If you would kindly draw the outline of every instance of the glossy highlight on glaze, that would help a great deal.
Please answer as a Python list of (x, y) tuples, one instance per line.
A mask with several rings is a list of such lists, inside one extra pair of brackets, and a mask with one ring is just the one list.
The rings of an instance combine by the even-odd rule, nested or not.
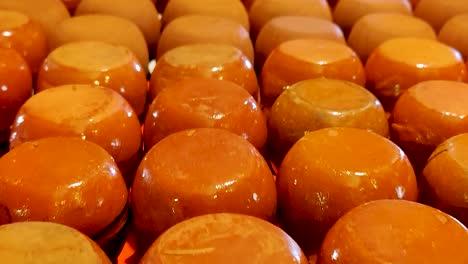
[(241, 50), (253, 64), (254, 60), (254, 52), (253, 45), (248, 32), (242, 25), (230, 19), (222, 17), (205, 15), (197, 15), (193, 14), (180, 17), (174, 20), (164, 28), (158, 43), (156, 58), (159, 59), (168, 51), (180, 46), (201, 43), (224, 44), (231, 45)]
[(193, 264), (200, 263), (219, 263), (227, 261), (231, 263), (264, 263), (307, 264), (307, 260), (298, 245), (281, 229), (261, 219), (245, 215), (223, 213), (225, 214), (211, 214), (195, 217), (175, 225), (157, 239), (141, 261), (142, 264), (159, 263), (176, 263), (180, 264), (187, 263)]
[(342, 30), (335, 24), (328, 20), (320, 18), (303, 16), (280, 16), (272, 19), (262, 27), (262, 28), (256, 39), (255, 45), (256, 57), (256, 63), (262, 66), (269, 54), (279, 45), (287, 41), (298, 39), (313, 38), (334, 40), (340, 43), (346, 43)]
[(367, 85), (370, 90), (376, 94), (383, 104), (387, 111), (391, 111), (396, 101), (401, 94), (412, 86), (424, 81), (431, 80), (444, 80), (463, 81), (467, 80), (467, 70), (461, 54), (456, 50), (446, 45), (433, 40), (418, 38), (405, 37), (403, 38), (397, 38), (386, 41), (373, 51), (366, 64)]
[(419, 18), (407, 14), (393, 13), (373, 13), (362, 17), (353, 26), (348, 38), (348, 45), (359, 55), (363, 62), (367, 61), (368, 58), (375, 49), (386, 41), (394, 38), (403, 37), (413, 37), (437, 40), (437, 35), (433, 28), (425, 21)]
[(149, 149), (162, 139), (171, 134), (180, 131), (193, 128), (209, 127), (226, 129), (241, 136), (250, 142), (256, 147), (260, 149), (264, 146), (267, 136), (267, 131), (266, 120), (259, 106), (251, 95), (241, 87), (231, 82), (211, 79), (188, 79), (169, 86), (158, 95), (150, 106), (146, 117), (144, 130), (145, 148)]
[(64, 224), (75, 228), (89, 236), (93, 236), (109, 225), (123, 210), (127, 202), (127, 190), (124, 181), (115, 161), (105, 150), (94, 143), (77, 138), (59, 137), (52, 137), (24, 143), (12, 150), (0, 159), (0, 204), (7, 208), (11, 217), (10, 222), (33, 221), (49, 221)]
[(14, 121), (17, 113), (21, 106), (32, 94), (32, 75), (27, 63), (21, 55), (16, 51), (12, 49), (6, 49), (0, 48), (0, 142), (7, 142), (10, 131), (10, 127)]
[(417, 172), (421, 172), (425, 165), (427, 160), (431, 154), (439, 144), (452, 137), (459, 134), (468, 132), (468, 108), (465, 102), (468, 100), (468, 85), (462, 82), (437, 80), (422, 82), (412, 87), (398, 99), (393, 112), (393, 122), (391, 126), (393, 133), (394, 141), (398, 143), (408, 155), (412, 162)]
[(262, 93), (262, 97), (266, 105), (271, 105), (286, 87), (300, 81), (314, 78), (323, 77), (350, 81), (363, 86), (366, 80), (364, 68), (358, 56), (349, 48), (344, 44), (329, 40), (315, 39), (299, 39), (286, 42), (277, 47), (269, 56), (264, 64), (261, 76), (263, 86)]
[(208, 128), (198, 128), (175, 133), (163, 139), (148, 152), (138, 168), (132, 190), (132, 200), (135, 226), (153, 239), (168, 228), (188, 218), (202, 214), (223, 212), (240, 213), (254, 216), (265, 219), (269, 219), (275, 214), (276, 206), (276, 190), (274, 180), (267, 163), (254, 146), (240, 136), (222, 129)]
[(321, 240), (331, 226), (342, 216), (350, 210), (359, 205), (369, 201), (383, 199), (405, 199), (415, 201), (418, 196), (416, 178), (409, 160), (400, 148), (386, 138), (364, 130), (352, 128), (329, 128), (308, 133), (295, 144), (286, 156), (280, 168), (277, 183), (279, 216), (284, 228), (306, 251), (320, 245)]
[(12, 48), (19, 52), (26, 60), (33, 74), (36, 74), (43, 60), (47, 56), (48, 50), (48, 45), (46, 35), (41, 25), (27, 16), (19, 12), (4, 10), (0, 10), (0, 48)]
[(372, 131), (385, 137), (389, 137), (389, 127), (385, 112), (379, 101), (368, 91), (364, 88), (354, 83), (335, 79), (318, 78), (299, 82), (291, 86), (282, 93), (276, 100), (271, 109), (269, 123), (269, 134), (271, 146), (277, 154), (284, 156), (293, 144), (309, 132), (328, 127), (352, 127), (364, 129)]
[(367, 203), (352, 210), (338, 221), (327, 234), (320, 253), (319, 264), (351, 264), (374, 263), (440, 263), (463, 264), (468, 262), (468, 254), (467, 250), (468, 240), (468, 230), (452, 217), (431, 207), (413, 202), (401, 200), (381, 200)]
[(464, 133), (453, 137), (447, 140), (436, 148), (429, 159), (423, 171), (423, 201), (428, 204), (433, 206), (455, 217), (466, 226), (468, 225), (468, 174), (466, 169), (468, 166), (468, 158), (466, 153), (468, 153), (468, 134)]
[(20, 109), (13, 125), (10, 137), (10, 149), (14, 148), (25, 142), (51, 136), (69, 136), (91, 141), (101, 146), (113, 156), (129, 184), (133, 176), (133, 167), (137, 166), (135, 160), (141, 149), (141, 129), (137, 116), (128, 102), (116, 92), (108, 88), (91, 85), (66, 85), (48, 89), (36, 94), (26, 101)]
[(38, 78), (36, 91), (39, 92), (52, 87), (69, 84), (91, 84), (103, 86), (111, 89), (119, 93), (131, 104), (137, 115), (141, 115), (145, 108), (147, 88), (146, 73), (133, 53), (126, 47), (94, 41), (82, 41), (80, 42), (74, 42), (63, 45), (51, 52), (41, 66)]
[(169, 51), (159, 59), (151, 77), (150, 88), (151, 98), (155, 98), (157, 94), (169, 86), (173, 86), (178, 81), (195, 78), (209, 78), (234, 82), (241, 86), (257, 99), (259, 91), (257, 79), (252, 64), (246, 56), (237, 48), (233, 46), (225, 44), (217, 44), (201, 43), (181, 46), (173, 49)]

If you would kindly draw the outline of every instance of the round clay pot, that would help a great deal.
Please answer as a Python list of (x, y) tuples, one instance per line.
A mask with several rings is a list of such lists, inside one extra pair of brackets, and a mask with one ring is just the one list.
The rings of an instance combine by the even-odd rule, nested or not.
[(22, 104), (31, 96), (33, 90), (32, 83), (32, 76), (27, 63), (19, 53), (13, 49), (6, 49), (0, 48), (0, 143), (8, 142), (10, 128), (13, 123), (17, 113)]
[(436, 209), (414, 202), (399, 200), (382, 200), (371, 202), (354, 209), (339, 220), (328, 233), (321, 250), (319, 263), (324, 264), (347, 263), (351, 264), (366, 263), (378, 263), (384, 260), (390, 263), (445, 263), (462, 264), (468, 262), (468, 253), (465, 249), (468, 244), (468, 230), (450, 216)]
[(213, 16), (201, 15), (187, 15), (174, 20), (164, 28), (159, 41), (156, 55), (157, 59), (163, 56), (168, 51), (180, 46), (199, 43), (224, 44), (231, 45), (240, 49), (249, 59), (253, 64), (254, 56), (253, 46), (248, 32), (241, 24), (226, 18)]
[(110, 264), (112, 263), (100, 248), (94, 242), (78, 231), (74, 229), (60, 224), (44, 222), (23, 222), (0, 226), (0, 237), (3, 237), (0, 241), (0, 258), (7, 263), (17, 264), (30, 262), (37, 263), (60, 263), (79, 264), (83, 263), (92, 264)]
[(375, 13), (364, 16), (355, 23), (348, 38), (348, 44), (360, 57), (362, 61), (366, 61), (372, 52), (383, 43), (388, 40), (401, 37), (409, 37), (422, 38), (436, 40), (437, 36), (431, 25), (421, 19), (409, 15), (396, 13)]
[(67, 136), (76, 137), (96, 143), (109, 152), (118, 164), (128, 184), (131, 184), (141, 153), (141, 129), (137, 116), (129, 104), (123, 97), (113, 90), (99, 86), (85, 85), (66, 85), (45, 90), (31, 97), (20, 109), (13, 125), (10, 140), (10, 147), (15, 148), (25, 142), (52, 136)]
[(36, 91), (40, 92), (47, 89), (62, 85), (71, 84), (88, 84), (101, 85), (111, 89), (121, 94), (132, 106), (137, 115), (143, 114), (146, 105), (147, 89), (146, 71), (142, 68), (137, 59), (130, 50), (123, 46), (119, 46), (103, 42), (89, 41), (81, 41), (79, 42), (73, 42), (63, 45), (51, 52), (43, 63), (38, 76)]
[(209, 214), (203, 216), (195, 217), (175, 225), (156, 240), (140, 263), (145, 264), (155, 263), (180, 264), (188, 263), (192, 264), (203, 263), (203, 264), (228, 262), (249, 264), (260, 263), (309, 264), (298, 245), (282, 230), (268, 222), (251, 216), (235, 214)]
[(127, 203), (127, 189), (123, 178), (113, 158), (102, 148), (94, 143), (77, 138), (65, 137), (52, 137), (24, 143), (12, 150), (0, 159), (0, 191), (0, 205), (6, 208), (9, 216), (8, 223), (27, 221), (47, 221), (59, 223), (75, 228), (88, 236), (93, 237), (110, 225), (124, 210)]
[(111, 44), (124, 46), (130, 49), (137, 57), (145, 70), (148, 64), (149, 58), (148, 48), (143, 34), (136, 24), (124, 18), (109, 15), (97, 14), (91, 14), (73, 17), (55, 25), (54, 33), (49, 40), (52, 50), (69, 42), (84, 41), (101, 41)]
[(309, 132), (329, 127), (353, 127), (372, 131), (385, 137), (389, 137), (389, 127), (385, 112), (377, 98), (364, 88), (356, 84), (351, 82), (332, 79), (319, 78), (300, 82), (291, 86), (282, 93), (275, 102), (271, 109), (269, 121), (269, 140), (278, 160), (282, 159), (293, 145), (297, 141)]
[(393, 140), (398, 143), (409, 157), (418, 175), (422, 170), (431, 154), (439, 144), (452, 137), (459, 134), (468, 132), (468, 105), (465, 103), (468, 98), (468, 84), (452, 81), (427, 81), (418, 84), (412, 87), (398, 99), (393, 112), (392, 132)]
[(289, 86), (300, 81), (321, 77), (351, 81), (363, 86), (366, 80), (364, 68), (358, 56), (348, 47), (344, 44), (329, 40), (315, 39), (299, 39), (285, 42), (271, 52), (263, 67), (261, 76), (262, 82), (262, 99), (266, 106), (271, 106), (278, 96)]
[(255, 147), (242, 137), (222, 129), (208, 128), (200, 128), (175, 133), (162, 140), (148, 152), (138, 168), (132, 190), (132, 201), (135, 226), (140, 234), (140, 243), (153, 242), (156, 237), (172, 226), (188, 218), (209, 213), (238, 213), (250, 215), (265, 219), (272, 219), (276, 211), (276, 191), (275, 182), (267, 163)]
[(225, 44), (194, 44), (181, 46), (173, 49), (164, 54), (158, 61), (151, 77), (150, 88), (150, 96), (154, 99), (158, 93), (167, 87), (173, 86), (179, 81), (196, 78), (210, 78), (234, 82), (242, 87), (257, 99), (259, 96), (259, 87), (256, 75), (251, 63), (247, 57), (237, 48), (233, 46)]
[(382, 199), (403, 199), (416, 201), (418, 197), (416, 178), (409, 160), (399, 147), (386, 138), (368, 131), (352, 128), (328, 128), (308, 133), (293, 146), (286, 156), (280, 168), (277, 181), (279, 217), (283, 227), (299, 244), (306, 253), (312, 252), (319, 247), (323, 238), (330, 227), (341, 217), (356, 206), (370, 201)]
[(166, 137), (173, 133), (192, 128), (220, 128), (228, 130), (243, 137), (259, 149), (263, 147), (266, 141), (267, 135), (267, 129), (266, 120), (260, 108), (253, 97), (241, 87), (231, 82), (211, 79), (188, 79), (177, 83), (160, 92), (151, 105), (149, 109), (146, 117), (144, 129), (145, 149), (149, 149)]
[(0, 10), (0, 48), (13, 48), (21, 54), (27, 62), (33, 74), (37, 73), (39, 66), (47, 55), (48, 49), (47, 39), (44, 31), (42, 27), (39, 23), (25, 15), (16, 11)]
[(405, 91), (412, 86), (423, 81), (430, 80), (444, 80), (465, 81), (467, 78), (467, 72), (465, 64), (460, 53), (454, 49), (448, 46), (434, 40), (407, 37), (409, 38), (395, 38), (387, 41), (382, 44), (373, 51), (366, 64), (367, 88), (373, 92), (379, 99), (387, 111), (392, 111), (395, 103), (399, 96)]

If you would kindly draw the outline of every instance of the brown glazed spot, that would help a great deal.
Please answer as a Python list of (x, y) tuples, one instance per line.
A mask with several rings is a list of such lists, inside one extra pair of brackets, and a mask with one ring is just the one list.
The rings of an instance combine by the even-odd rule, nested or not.
[(6, 224), (11, 223), (11, 216), (9, 210), (9, 208), (2, 204), (0, 204), (0, 225), (2, 225)]

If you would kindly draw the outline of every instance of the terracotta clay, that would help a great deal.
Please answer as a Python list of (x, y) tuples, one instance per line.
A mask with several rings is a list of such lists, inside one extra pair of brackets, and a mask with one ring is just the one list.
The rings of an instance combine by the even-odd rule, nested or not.
[(23, 222), (0, 226), (0, 254), (0, 258), (7, 263), (15, 264), (24, 263), (38, 264), (51, 263), (60, 263), (79, 264), (83, 263), (92, 264), (111, 264), (111, 262), (101, 249), (94, 242), (78, 231), (72, 228), (59, 224), (43, 222)]
[(367, 86), (379, 99), (385, 107), (387, 111), (391, 111), (398, 97), (405, 91), (412, 86), (420, 82), (428, 80), (444, 80), (465, 81), (467, 78), (467, 70), (460, 53), (454, 49), (448, 46), (434, 40), (415, 38), (395, 38), (385, 42), (375, 49), (369, 58), (366, 64)]
[(159, 19), (159, 15), (154, 4), (149, 0), (81, 0), (80, 4), (76, 7), (75, 16), (90, 14), (106, 14), (121, 17), (129, 20), (136, 24), (143, 34), (149, 47), (155, 47), (159, 38), (161, 27), (161, 23)]
[(32, 20), (27, 16), (21, 13), (14, 11), (0, 10), (0, 48), (13, 48), (21, 54), (27, 62), (33, 74), (37, 72), (39, 67), (43, 60), (47, 56), (48, 50), (47, 38), (41, 25), (37, 22)]
[(425, 20), (433, 26), (436, 31), (439, 31), (441, 28), (448, 20), (457, 15), (467, 13), (468, 11), (468, 2), (464, 0), (453, 0), (449, 1), (443, 0), (420, 0), (414, 11), (415, 15)]
[(444, 43), (455, 48), (460, 51), (466, 59), (468, 56), (468, 35), (465, 30), (468, 26), (468, 15), (465, 14), (455, 16), (447, 21), (444, 25), (439, 32), (439, 40)]
[(146, 98), (147, 94), (147, 83), (145, 71), (131, 51), (125, 47), (104, 43), (106, 42), (85, 41), (81, 42), (72, 42), (59, 47), (49, 54), (47, 58), (42, 65), (38, 76), (36, 92), (62, 85), (71, 84), (89, 84), (100, 85), (110, 88), (119, 93), (131, 104), (137, 115), (141, 115), (145, 109)]
[(444, 263), (461, 264), (468, 263), (468, 230), (450, 216), (438, 210), (418, 203), (400, 200), (382, 200), (368, 203), (353, 210), (340, 219), (328, 233), (321, 250), (320, 259), (320, 264), (331, 264), (344, 263), (351, 264), (374, 263), (382, 263), (382, 261), (389, 263)]
[(364, 88), (351, 82), (332, 79), (319, 78), (300, 82), (291, 86), (280, 95), (273, 105), (270, 113), (269, 126), (269, 139), (272, 146), (277, 157), (281, 160), (294, 143), (309, 132), (328, 127), (352, 127), (364, 129), (372, 131), (385, 137), (389, 136), (388, 122), (383, 108), (377, 98)]
[(22, 104), (32, 95), (32, 76), (26, 61), (23, 58), (18, 52), (12, 49), (6, 49), (0, 48), (0, 142), (3, 143), (8, 142), (10, 127), (13, 123), (17, 113)]
[(116, 164), (112, 158), (105, 150), (94, 143), (76, 138), (62, 137), (55, 138), (51, 137), (25, 143), (12, 150), (0, 159), (0, 204), (7, 208), (11, 217), (9, 222), (34, 221), (49, 221), (64, 224), (77, 229), (89, 236), (94, 236), (113, 222), (124, 209), (127, 202), (127, 190), (123, 179)]
[(393, 113), (393, 119), (392, 128), (394, 141), (398, 143), (408, 155), (414, 165), (417, 172), (419, 173), (425, 165), (427, 160), (436, 147), (444, 141), (456, 135), (468, 132), (468, 105), (465, 103), (468, 98), (468, 84), (452, 81), (427, 81), (415, 85), (400, 97), (395, 106)]
[(54, 33), (56, 29), (58, 24), (65, 20), (70, 18), (70, 15), (64, 3), (60, 0), (12, 0), (0, 0), (0, 9), (4, 10), (8, 10), (15, 11), (22, 13), (41, 24), (48, 38), (50, 38)]
[(172, 0), (168, 2), (163, 15), (163, 23), (167, 25), (175, 19), (187, 15), (201, 15), (216, 16), (230, 19), (237, 23), (242, 24), (248, 32), (250, 28), (248, 13), (240, 0), (225, 0), (221, 1), (217, 0), (199, 0), (195, 1), (189, 0)]
[(337, 4), (334, 9), (333, 16), (334, 20), (344, 31), (348, 32), (359, 19), (364, 16), (369, 14), (376, 13), (399, 13), (408, 15), (412, 15), (412, 8), (410, 2), (407, 0), (340, 0)]
[(263, 26), (256, 40), (255, 47), (256, 56), (255, 61), (258, 69), (261, 69), (267, 57), (276, 47), (285, 42), (290, 40), (310, 38), (316, 38), (334, 40), (341, 43), (345, 43), (345, 41), (342, 30), (334, 23), (325, 19), (302, 16), (281, 16), (272, 19)]
[(199, 128), (175, 133), (167, 137), (154, 146), (146, 155), (138, 169), (132, 190), (132, 198), (134, 223), (140, 235), (141, 244), (145, 241), (152, 242), (160, 234), (172, 226), (188, 218), (209, 213), (238, 213), (250, 215), (265, 219), (271, 219), (276, 211), (276, 191), (275, 182), (267, 163), (254, 146), (240, 136), (222, 129), (208, 128)]
[(436, 40), (437, 36), (431, 25), (421, 19), (408, 15), (396, 13), (375, 13), (364, 16), (355, 23), (348, 38), (348, 44), (360, 57), (365, 62), (374, 49), (386, 41), (394, 38), (403, 37), (409, 37), (422, 38)]
[(171, 228), (156, 240), (144, 257), (140, 264), (163, 263), (171, 264), (224, 263), (240, 263), (251, 264), (262, 263), (309, 264), (298, 245), (283, 231), (277, 227), (263, 220), (250, 216), (234, 214), (209, 214), (190, 219), (180, 223)]
[(468, 225), (468, 174), (465, 169), (467, 167), (468, 161), (466, 153), (468, 153), (468, 134), (461, 134), (447, 140), (442, 144), (438, 146), (431, 156), (423, 172), (424, 189), (423, 190), (425, 203), (426, 202), (455, 217), (465, 225)]
[(354, 82), (360, 85), (364, 85), (366, 80), (363, 66), (357, 55), (348, 47), (344, 44), (329, 40), (315, 39), (299, 39), (285, 42), (277, 47), (269, 56), (264, 64), (261, 76), (262, 80), (262, 99), (266, 106), (270, 106), (286, 87), (300, 81), (320, 77), (339, 79)]
[(207, 79), (188, 79), (169, 86), (159, 94), (152, 103), (147, 113), (144, 129), (145, 149), (149, 149), (162, 139), (171, 134), (180, 131), (193, 128), (210, 127), (226, 129), (241, 136), (250, 142), (256, 147), (260, 149), (264, 146), (267, 135), (267, 131), (266, 120), (259, 106), (251, 95), (241, 87), (233, 83), (226, 81)]
[(225, 44), (211, 44), (196, 44), (180, 46), (169, 51), (159, 59), (151, 76), (150, 91), (151, 98), (155, 98), (157, 94), (168, 86), (172, 86), (178, 81), (195, 78), (210, 78), (229, 81), (233, 82), (239, 85), (249, 92), (255, 98), (259, 98), (259, 85), (252, 64), (246, 56), (237, 48), (233, 46)]
[(270, 20), (276, 17), (283, 16), (305, 16), (321, 18), (331, 21), (332, 19), (330, 8), (326, 0), (291, 0), (287, 1), (279, 0), (255, 0), (249, 10), (249, 14), (251, 25), (251, 32), (254, 40), (263, 26)]
[(20, 109), (13, 125), (10, 140), (10, 147), (14, 148), (25, 142), (52, 136), (70, 136), (88, 140), (98, 144), (111, 154), (117, 163), (128, 183), (132, 182), (133, 174), (138, 162), (141, 148), (141, 130), (137, 116), (129, 104), (123, 97), (113, 90), (99, 86), (85, 85), (66, 85), (45, 90), (31, 97)]
[(368, 131), (352, 128), (328, 128), (308, 133), (293, 146), (286, 156), (280, 168), (277, 181), (279, 217), (283, 227), (299, 244), (306, 253), (317, 249), (329, 228), (341, 217), (355, 207), (366, 202), (381, 199), (403, 199), (415, 201), (418, 197), (416, 178), (409, 160), (399, 147), (386, 138)]
[(77, 16), (65, 20), (55, 26), (54, 34), (50, 37), (49, 41), (52, 49), (56, 48), (70, 42), (83, 41), (101, 41), (111, 44), (124, 46), (130, 49), (137, 57), (145, 70), (149, 60), (148, 49), (144, 36), (136, 24), (126, 19), (109, 15), (95, 14)]
[(158, 59), (168, 51), (174, 48), (185, 45), (200, 43), (225, 44), (234, 46), (240, 49), (249, 59), (253, 64), (254, 56), (253, 46), (248, 31), (240, 24), (227, 18), (202, 15), (187, 15), (174, 20), (168, 25), (164, 29), (161, 35), (158, 45), (156, 57)]

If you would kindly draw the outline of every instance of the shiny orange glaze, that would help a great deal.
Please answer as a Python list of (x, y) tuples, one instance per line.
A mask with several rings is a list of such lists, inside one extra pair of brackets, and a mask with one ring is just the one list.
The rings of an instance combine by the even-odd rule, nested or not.
[(54, 263), (59, 263), (80, 264), (84, 263), (91, 264), (111, 264), (111, 262), (102, 250), (92, 241), (87, 237), (75, 229), (63, 225), (47, 222), (23, 222), (0, 226), (0, 255), (0, 259), (6, 263), (14, 264), (25, 263), (35, 264)]
[(144, 129), (145, 149), (149, 149), (158, 142), (170, 134), (187, 129), (194, 128), (210, 127), (226, 129), (241, 136), (253, 144), (256, 148), (262, 148), (266, 142), (267, 133), (266, 120), (260, 108), (253, 97), (241, 87), (228, 81), (205, 79), (192, 79), (181, 81), (161, 92), (152, 103), (147, 113)]
[(292, 146), (296, 142), (308, 132), (328, 127), (352, 127), (364, 129), (377, 133), (385, 137), (389, 136), (388, 122), (383, 108), (378, 100), (369, 92), (364, 88), (351, 82), (332, 79), (319, 78), (300, 82), (291, 86), (280, 95), (272, 107), (270, 115), (269, 124), (270, 131), (269, 136), (271, 144), (279, 158), (283, 157)]
[(439, 31), (446, 21), (455, 16), (461, 14), (468, 13), (468, 2), (464, 0), (453, 0), (449, 1), (445, 0), (420, 0), (414, 11), (414, 14), (430, 23), (436, 31)]
[(280, 168), (278, 178), (278, 198), (279, 216), (285, 229), (302, 247), (306, 251), (320, 244), (321, 240), (331, 226), (341, 217), (350, 210), (359, 205), (369, 201), (381, 199), (399, 199), (416, 200), (418, 196), (418, 189), (416, 183), (416, 178), (410, 163), (404, 153), (395, 144), (383, 137), (368, 131), (352, 128), (330, 128), (308, 133), (294, 145), (285, 158)]
[(195, 78), (210, 78), (234, 82), (242, 87), (255, 97), (258, 98), (259, 87), (256, 75), (251, 63), (247, 57), (238, 49), (233, 46), (222, 44), (193, 44), (179, 47), (173, 49), (164, 54), (158, 61), (151, 77), (150, 88), (151, 99), (153, 98), (161, 91), (167, 87), (172, 86), (178, 81)]
[(274, 180), (267, 163), (254, 146), (241, 137), (223, 129), (207, 128), (200, 128), (179, 132), (168, 136), (153, 147), (147, 154), (138, 168), (132, 190), (134, 222), (136, 227), (154, 240), (156, 236), (172, 226), (188, 218), (209, 213), (216, 213), (225, 212), (246, 214), (269, 220), (275, 214), (276, 204), (276, 189)]
[(14, 11), (0, 10), (0, 47), (5, 48), (12, 48), (16, 50), (25, 58), (28, 63), (29, 67), (33, 73), (36, 73), (43, 59), (47, 56), (48, 50), (48, 46), (46, 37), (42, 27), (39, 23), (32, 20), (24, 14)]
[(148, 48), (143, 34), (139, 28), (132, 22), (126, 19), (109, 15), (94, 14), (78, 16), (65, 20), (55, 26), (54, 34), (50, 37), (49, 41), (52, 49), (56, 48), (70, 42), (83, 41), (100, 41), (107, 42), (111, 44), (124, 46), (130, 49), (136, 55), (144, 69), (146, 70), (149, 61)]
[(263, 26), (256, 40), (255, 46), (256, 58), (255, 57), (256, 64), (260, 64), (260, 69), (268, 56), (276, 47), (285, 42), (291, 40), (309, 38), (317, 38), (333, 40), (341, 43), (345, 43), (343, 33), (337, 25), (330, 21), (324, 19), (302, 16), (281, 16), (272, 19)]
[(161, 27), (161, 23), (158, 16), (159, 15), (154, 4), (148, 0), (130, 0), (132, 1), (124, 0), (81, 0), (80, 4), (76, 7), (75, 16), (90, 14), (106, 14), (121, 17), (129, 20), (136, 24), (145, 37), (148, 46), (155, 47), (159, 38)]
[(286, 42), (277, 47), (269, 56), (264, 64), (261, 76), (262, 80), (262, 99), (266, 105), (271, 105), (286, 87), (300, 81), (320, 77), (339, 79), (354, 82), (360, 85), (364, 85), (366, 80), (363, 66), (355, 53), (345, 45), (331, 40), (313, 39), (299, 39)]
[(326, 0), (290, 0), (286, 1), (282, 0), (255, 0), (251, 6), (249, 11), (249, 15), (251, 23), (251, 32), (255, 39), (263, 26), (270, 20), (276, 17), (283, 16), (305, 16), (321, 18), (332, 21), (332, 18), (330, 8)]
[(434, 151), (427, 164), (423, 172), (424, 181), (425, 185), (423, 190), (425, 201), (426, 202), (455, 217), (465, 225), (468, 225), (468, 173), (466, 169), (468, 166), (468, 134), (461, 134), (447, 140)]
[(10, 147), (14, 148), (25, 142), (41, 138), (53, 136), (66, 136), (79, 137), (96, 143), (109, 152), (115, 159), (127, 180), (133, 176), (127, 174), (123, 165), (132, 160), (139, 154), (141, 143), (141, 133), (140, 126), (137, 116), (127, 101), (115, 91), (104, 87), (88, 85), (66, 85), (45, 90), (31, 97), (20, 109), (13, 125), (10, 140)]
[(123, 210), (127, 202), (127, 190), (124, 181), (114, 160), (104, 149), (93, 143), (76, 138), (60, 137), (56, 138), (46, 138), (25, 143), (12, 150), (0, 159), (0, 205), (6, 207), (10, 217), (10, 222), (33, 221), (49, 221), (64, 224), (75, 228), (89, 236), (94, 235), (109, 225)]
[(450, 216), (430, 207), (413, 202), (399, 200), (383, 200), (371, 202), (354, 209), (338, 221), (328, 234), (322, 247), (320, 259), (320, 264), (342, 264), (385, 263), (440, 263), (463, 264), (468, 263), (468, 230)]
[(240, 0), (225, 0), (221, 1), (217, 0), (199, 0), (195, 1), (191, 0), (170, 0), (168, 3), (164, 11), (163, 17), (163, 21), (166, 25), (177, 18), (188, 15), (203, 15), (224, 17), (232, 20), (244, 26), (248, 32), (250, 28), (248, 13)]
[(180, 223), (170, 229), (156, 240), (142, 260), (141, 264), (163, 263), (170, 264), (181, 264), (188, 263), (192, 264), (237, 263), (249, 264), (268, 263), (297, 264), (308, 264), (307, 260), (298, 245), (283, 231), (277, 227), (263, 220), (250, 216), (235, 214), (210, 214), (193, 218)]
[(412, 37), (436, 40), (437, 38), (436, 33), (428, 23), (421, 19), (409, 15), (396, 13), (377, 13), (364, 16), (355, 23), (348, 38), (348, 44), (360, 57), (365, 62), (373, 50), (386, 41), (394, 38), (403, 37)]
[(27, 63), (19, 53), (12, 49), (6, 49), (0, 48), (0, 143), (8, 142), (10, 127), (12, 125), (18, 110), (21, 106), (32, 94), (32, 76)]
[(156, 56), (158, 59), (168, 51), (177, 47), (190, 44), (202, 43), (225, 44), (234, 46), (240, 49), (249, 59), (253, 64), (254, 56), (253, 45), (250, 39), (249, 32), (240, 24), (229, 19), (220, 17), (201, 15), (187, 15), (174, 20), (164, 28), (159, 41)]
[(70, 15), (67, 9), (62, 0), (0, 0), (0, 9), (4, 10), (8, 10), (15, 11), (22, 13), (28, 16), (33, 20), (39, 22), (42, 26), (48, 38), (52, 36), (57, 27), (57, 25), (64, 20), (70, 18)]
[(455, 48), (461, 52), (466, 59), (468, 56), (468, 34), (465, 30), (468, 26), (468, 14), (463, 14), (455, 16), (447, 21), (444, 25), (439, 32), (439, 40), (444, 43)]
[(119, 93), (131, 104), (137, 115), (141, 115), (145, 108), (147, 89), (146, 71), (142, 68), (137, 59), (130, 50), (125, 47), (109, 44), (102, 42), (87, 41), (85, 42), (74, 42), (66, 44), (52, 51), (42, 65), (38, 77), (36, 91), (39, 92), (57, 86), (68, 84), (89, 84), (100, 85), (110, 88)]
[(412, 8), (410, 3), (406, 0), (340, 0), (335, 7), (333, 13), (334, 21), (339, 25), (346, 31), (350, 30), (357, 21), (362, 17), (368, 14), (377, 13), (398, 13), (402, 14), (411, 15), (412, 13)]
[(392, 127), (394, 140), (402, 147), (409, 156), (418, 172), (423, 168), (431, 152), (440, 144), (451, 137), (459, 134), (468, 132), (468, 98), (468, 84), (452, 81), (427, 81), (414, 86), (401, 96), (397, 102), (393, 111), (393, 122)]
[(368, 84), (368, 88), (376, 94), (383, 104), (387, 111), (391, 111), (398, 97), (406, 90), (417, 83), (428, 80), (448, 80), (465, 81), (467, 78), (467, 70), (460, 53), (452, 48), (436, 41), (427, 39), (409, 38), (396, 38), (387, 41), (374, 50), (366, 64), (366, 71)]

